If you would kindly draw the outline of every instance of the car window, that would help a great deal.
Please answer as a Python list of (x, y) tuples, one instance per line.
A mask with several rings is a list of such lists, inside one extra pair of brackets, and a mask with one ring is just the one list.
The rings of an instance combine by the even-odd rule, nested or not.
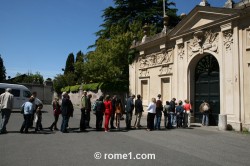
[(23, 97), (29, 98), (30, 96), (31, 98), (31, 94), (30, 91), (23, 91)]
[(14, 96), (15, 97), (20, 97), (20, 90), (14, 89), (13, 88), (11, 92)]
[(0, 94), (4, 93), (5, 91), (5, 89), (1, 88), (0, 89)]

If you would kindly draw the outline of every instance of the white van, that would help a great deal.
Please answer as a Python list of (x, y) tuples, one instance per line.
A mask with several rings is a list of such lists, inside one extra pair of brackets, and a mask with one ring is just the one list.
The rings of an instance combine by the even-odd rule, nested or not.
[(24, 102), (28, 101), (30, 96), (31, 96), (31, 94), (30, 90), (26, 87), (22, 85), (16, 84), (0, 83), (0, 94), (4, 93), (6, 89), (7, 88), (11, 88), (12, 90), (11, 94), (15, 95), (14, 96), (14, 109), (19, 109)]

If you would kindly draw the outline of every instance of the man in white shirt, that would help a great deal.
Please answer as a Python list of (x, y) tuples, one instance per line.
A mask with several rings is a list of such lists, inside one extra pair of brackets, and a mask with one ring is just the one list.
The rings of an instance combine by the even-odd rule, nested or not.
[(1, 113), (2, 117), (0, 127), (0, 134), (4, 134), (7, 133), (6, 126), (9, 120), (11, 113), (14, 103), (14, 96), (9, 92), (13, 91), (9, 88), (7, 88), (5, 92), (0, 95), (0, 103)]

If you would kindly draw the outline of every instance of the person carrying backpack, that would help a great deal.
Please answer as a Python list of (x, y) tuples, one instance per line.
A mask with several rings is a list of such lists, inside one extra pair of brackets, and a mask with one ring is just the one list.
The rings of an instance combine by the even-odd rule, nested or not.
[(208, 126), (209, 124), (209, 116), (210, 106), (208, 102), (204, 100), (202, 104), (200, 106), (200, 112), (203, 114), (202, 123), (203, 126)]

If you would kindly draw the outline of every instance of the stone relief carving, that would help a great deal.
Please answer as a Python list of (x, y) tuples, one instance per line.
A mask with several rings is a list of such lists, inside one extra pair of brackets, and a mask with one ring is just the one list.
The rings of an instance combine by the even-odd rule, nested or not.
[(161, 67), (159, 71), (160, 71), (160, 75), (167, 74), (172, 74), (172, 66), (168, 65), (165, 65), (161, 66)]
[(179, 58), (182, 59), (183, 59), (184, 55), (185, 55), (184, 44), (182, 43), (177, 45), (178, 47), (177, 53)]
[(204, 50), (209, 50), (218, 53), (218, 33), (214, 33), (210, 30), (211, 31), (202, 32), (204, 31), (199, 31), (195, 33), (193, 39), (190, 40), (188, 44), (188, 54), (190, 58), (193, 54), (198, 53), (203, 54)]
[(166, 51), (168, 52), (164, 51), (160, 52), (151, 54), (146, 56), (140, 57), (139, 60), (140, 68), (145, 68), (157, 66), (162, 64), (166, 64), (174, 62), (173, 61), (173, 49), (169, 49), (171, 50)]
[(146, 69), (141, 69), (140, 72), (140, 77), (148, 77), (149, 75), (149, 71)]
[(231, 30), (227, 30), (229, 31), (224, 31), (223, 34), (223, 40), (226, 52), (228, 53), (229, 52), (232, 50), (233, 39), (233, 35)]

